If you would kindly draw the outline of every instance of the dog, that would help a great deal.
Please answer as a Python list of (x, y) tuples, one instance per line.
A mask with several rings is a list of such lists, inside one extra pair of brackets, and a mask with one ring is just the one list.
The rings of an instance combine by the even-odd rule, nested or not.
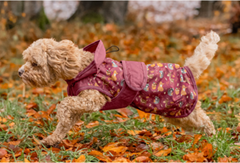
[(209, 65), (218, 48), (217, 44), (220, 40), (220, 36), (212, 31), (201, 38), (201, 42), (196, 48), (193, 55), (186, 59), (184, 67), (180, 67), (178, 64), (166, 63), (162, 63), (146, 65), (140, 62), (126, 61), (119, 62), (105, 57), (106, 53), (103, 43), (99, 40), (81, 49), (74, 45), (73, 41), (65, 40), (58, 42), (53, 39), (40, 39), (32, 43), (23, 53), (23, 58), (26, 62), (19, 70), (19, 75), (25, 84), (37, 87), (49, 86), (61, 78), (68, 83), (68, 96), (63, 99), (57, 107), (57, 117), (59, 122), (54, 133), (40, 142), (47, 145), (53, 145), (62, 141), (68, 132), (80, 118), (83, 113), (90, 113), (102, 110), (116, 109), (125, 107), (129, 105), (146, 112), (162, 115), (166, 122), (181, 127), (186, 131), (192, 132), (194, 130), (205, 132), (209, 135), (215, 134), (215, 130), (214, 125), (201, 107), (201, 102), (197, 100), (198, 94), (195, 81)]

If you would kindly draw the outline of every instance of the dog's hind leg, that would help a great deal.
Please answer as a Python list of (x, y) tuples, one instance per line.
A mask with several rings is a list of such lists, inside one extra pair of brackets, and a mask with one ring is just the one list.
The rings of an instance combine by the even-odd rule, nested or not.
[(57, 117), (59, 121), (55, 131), (54, 130), (53, 134), (42, 140), (41, 143), (45, 144), (46, 145), (53, 145), (59, 142), (61, 142), (68, 132), (75, 124), (80, 118), (83, 113), (89, 113), (93, 112), (98, 111), (104, 106), (107, 101), (106, 97), (98, 91), (96, 90), (84, 90), (78, 95), (80, 96), (69, 96), (67, 97), (61, 102), (57, 108)]
[(188, 66), (192, 72), (195, 79), (197, 79), (206, 68), (207, 70), (207, 68), (211, 62), (211, 61), (214, 56), (216, 51), (217, 51), (218, 47), (217, 43), (220, 41), (220, 38), (218, 34), (212, 31), (211, 32), (201, 38), (201, 42), (200, 43), (196, 48), (193, 55), (191, 57), (187, 58), (185, 62), (185, 66)]
[(163, 117), (166, 122), (183, 128), (184, 130), (192, 133), (194, 131), (199, 131), (207, 133), (208, 135), (217, 133), (216, 132), (214, 126), (210, 119), (206, 114), (205, 112), (201, 107), (201, 103), (199, 100), (195, 108), (191, 114), (187, 117), (181, 118), (173, 118)]

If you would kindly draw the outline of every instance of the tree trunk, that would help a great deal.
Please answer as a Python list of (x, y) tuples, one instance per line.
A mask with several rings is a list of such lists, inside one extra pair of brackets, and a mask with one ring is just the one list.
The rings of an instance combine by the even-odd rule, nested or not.
[(39, 13), (43, 5), (41, 1), (8, 1), (10, 9), (15, 16), (20, 17), (21, 17), (23, 13), (27, 16), (26, 17), (30, 19), (35, 16)]
[(201, 1), (201, 6), (199, 10), (199, 17), (212, 17), (213, 15), (213, 9), (212, 11), (213, 7), (213, 1)]
[[(103, 21), (106, 23), (114, 22), (115, 23), (120, 24), (124, 24), (125, 16), (127, 12), (128, 2), (129, 1), (81, 1), (76, 12), (75, 13), (70, 19), (71, 20), (77, 18), (79, 18), (84, 21), (88, 21), (86, 22), (93, 20), (94, 22), (99, 21)], [(97, 18), (98, 18), (98, 20), (94, 20)]]
[(238, 33), (240, 26), (240, 1), (234, 1), (232, 4), (232, 15), (230, 21), (231, 23), (232, 33)]

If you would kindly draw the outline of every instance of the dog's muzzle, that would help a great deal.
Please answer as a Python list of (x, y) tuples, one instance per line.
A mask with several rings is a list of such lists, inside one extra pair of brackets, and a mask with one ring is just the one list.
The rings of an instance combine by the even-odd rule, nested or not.
[(24, 72), (24, 64), (18, 71), (19, 76), (21, 77), (21, 76)]

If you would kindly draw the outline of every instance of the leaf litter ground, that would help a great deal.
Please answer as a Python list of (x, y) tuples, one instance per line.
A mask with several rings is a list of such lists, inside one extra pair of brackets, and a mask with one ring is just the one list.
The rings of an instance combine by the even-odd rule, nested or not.
[[(8, 31), (2, 31), (0, 35), (1, 39), (0, 46), (5, 54), (0, 61), (0, 161), (5, 162), (22, 161), (27, 162), (38, 161), (57, 162), (55, 161), (74, 162), (174, 162), (180, 161), (199, 162), (217, 161), (222, 162), (235, 162), (240, 161), (240, 136), (240, 112), (239, 108), (240, 98), (239, 74), (240, 66), (240, 38), (234, 35), (222, 34), (217, 53), (210, 66), (197, 81), (199, 92), (199, 98), (202, 102), (202, 106), (211, 118), (217, 130), (217, 134), (209, 137), (203, 134), (195, 132), (195, 135), (189, 135), (180, 128), (165, 124), (160, 116), (142, 112), (132, 108), (126, 108), (83, 115), (80, 121), (76, 123), (62, 142), (54, 146), (42, 146), (39, 141), (51, 134), (57, 125), (56, 112), (57, 105), (66, 95), (66, 83), (61, 81), (48, 88), (30, 88), (24, 85), (17, 75), (17, 71), (23, 62), (21, 54), (23, 50), (38, 38), (47, 37), (52, 37), (58, 40), (67, 39), (73, 40), (78, 46), (82, 47), (100, 38), (107, 48), (114, 44), (120, 47), (120, 52), (108, 54), (108, 57), (118, 60), (132, 60), (141, 61), (146, 63), (167, 62), (178, 63), (183, 65), (185, 58), (192, 55), (194, 48), (198, 45), (200, 37), (214, 25), (206, 22), (203, 26), (188, 26), (189, 31), (187, 31), (185, 22), (176, 22), (175, 24), (145, 25), (141, 23), (119, 27), (113, 24), (102, 25), (98, 24), (81, 24), (77, 22), (56, 24), (52, 23), (50, 28), (44, 32), (39, 30), (33, 23), (24, 23)], [(25, 31), (27, 25), (30, 30)], [(221, 35), (221, 28), (218, 29)]]

